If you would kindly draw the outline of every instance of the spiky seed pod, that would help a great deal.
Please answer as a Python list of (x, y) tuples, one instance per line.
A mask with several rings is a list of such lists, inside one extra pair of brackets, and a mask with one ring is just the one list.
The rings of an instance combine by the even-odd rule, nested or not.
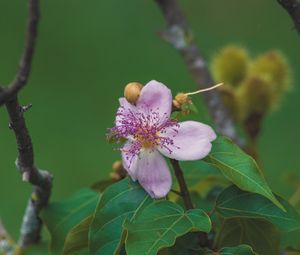
[(238, 108), (239, 108), (236, 96), (236, 89), (228, 85), (224, 85), (218, 89), (220, 92), (222, 100), (224, 104), (231, 114), (234, 119), (237, 120), (238, 120), (238, 114), (239, 116)]
[(132, 103), (130, 104), (135, 104), (137, 101), (140, 95), (141, 90), (143, 86), (143, 85), (137, 82), (131, 82), (126, 85), (124, 89), (124, 96), (128, 102)]
[(247, 74), (249, 68), (250, 62), (249, 58), (248, 53), (244, 48), (234, 45), (230, 45), (223, 48), (220, 52), (216, 54), (212, 60), (211, 70), (215, 80), (218, 82), (223, 82), (226, 84), (234, 86), (238, 86), (240, 82), (244, 79)]
[(290, 83), (290, 72), (288, 63), (285, 57), (278, 51), (274, 50), (260, 56), (255, 60), (251, 69), (250, 73), (254, 75), (261, 75), (266, 76), (272, 81), (273, 85), (273, 89), (277, 97), (281, 96), (285, 92), (289, 89)]
[(277, 100), (274, 96), (273, 86), (272, 80), (266, 76), (256, 75), (257, 76), (252, 76), (246, 79), (241, 85), (236, 92), (236, 98), (238, 102), (238, 119), (241, 121), (245, 120), (250, 114), (255, 113), (259, 113), (264, 114), (272, 109)]

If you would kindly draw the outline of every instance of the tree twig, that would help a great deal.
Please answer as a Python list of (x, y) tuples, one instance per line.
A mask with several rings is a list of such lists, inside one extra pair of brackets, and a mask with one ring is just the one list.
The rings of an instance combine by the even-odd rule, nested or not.
[(29, 10), (27, 24), (25, 43), (23, 54), (20, 61), (19, 66), (14, 79), (9, 85), (9, 86), (5, 88), (1, 88), (0, 93), (0, 106), (4, 104), (7, 100), (15, 95), (22, 88), (26, 85), (31, 69), (33, 55), (36, 43), (37, 34), (37, 30), (39, 18), (39, 0), (29, 0), (28, 3), (29, 3), (28, 10)]
[(300, 35), (300, 1), (296, 0), (277, 0), (280, 5), (288, 12), (294, 23), (296, 29), (299, 35)]
[[(182, 197), (185, 207), (187, 210), (195, 208), (192, 202), (188, 188), (186, 184), (182, 169), (181, 168), (178, 161), (174, 159), (170, 159), (170, 161), (174, 170), (176, 178), (180, 188), (180, 196)], [(207, 235), (207, 234), (203, 232), (199, 232), (199, 243), (202, 247), (210, 245), (209, 242)]]
[(51, 192), (52, 180), (52, 176), (46, 171), (38, 170), (34, 165), (34, 156), (32, 142), (25, 122), (23, 109), (18, 102), (17, 95), (6, 102), (6, 106), (10, 120), (10, 128), (14, 131), (17, 143), (18, 155), (16, 162), (16, 165), (22, 175), (23, 181), (28, 182), (33, 185), (33, 192), (27, 206), (23, 220), (21, 231), (21, 235), (19, 240), (19, 244), (21, 247), (25, 247), (31, 244), (39, 242), (40, 236), (40, 232), (42, 223), (38, 215), (40, 211), (47, 203)]
[(31, 106), (22, 107), (18, 101), (18, 93), (20, 89), (26, 85), (31, 69), (32, 59), (35, 47), (37, 34), (37, 29), (39, 18), (39, 0), (28, 0), (28, 8), (29, 8), (24, 52), (21, 58), (20, 65), (17, 71), (15, 78), (7, 88), (0, 88), (0, 105), (5, 104), (10, 120), (10, 128), (14, 131), (17, 144), (18, 156), (16, 162), (17, 167), (22, 175), (23, 181), (29, 182), (33, 187), (33, 191), (31, 197), (28, 202), (26, 210), (23, 219), (19, 241), (19, 247), (24, 248), (31, 244), (37, 243), (40, 238), (40, 234), (42, 223), (39, 217), (39, 212), (47, 203), (50, 196), (52, 183), (52, 176), (46, 171), (38, 170), (34, 165), (34, 156), (32, 142), (25, 121), (23, 114)]
[[(176, 0), (155, 0), (161, 10), (164, 17), (167, 23), (167, 27), (166, 31), (162, 33), (162, 37), (170, 43), (173, 47), (179, 51), (185, 62), (188, 69), (197, 83), (200, 89), (204, 89), (214, 84), (214, 82), (209, 71), (206, 63), (192, 36), (192, 34), (188, 26), (186, 18), (183, 12), (179, 7)], [(242, 143), (239, 138), (230, 114), (224, 106), (219, 93), (216, 89), (203, 94), (207, 106), (210, 114), (215, 123), (216, 127), (220, 133), (229, 137), (239, 144)]]
[(184, 178), (183, 173), (180, 166), (178, 161), (174, 159), (170, 159), (171, 163), (175, 173), (180, 189), (180, 194), (184, 202), (185, 207), (188, 211), (188, 209), (192, 209), (194, 208), (189, 192)]

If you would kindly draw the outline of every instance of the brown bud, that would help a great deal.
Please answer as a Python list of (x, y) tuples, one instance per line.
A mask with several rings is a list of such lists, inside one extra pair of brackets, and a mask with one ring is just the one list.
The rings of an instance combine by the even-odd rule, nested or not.
[(110, 173), (110, 177), (114, 180), (120, 180), (126, 177), (127, 176), (127, 172), (124, 168), (121, 161), (115, 161), (112, 166), (112, 172)]
[(123, 168), (122, 163), (120, 160), (118, 160), (114, 162), (112, 166), (112, 170), (115, 172), (117, 172), (121, 170)]
[(187, 94), (183, 93), (179, 93), (175, 96), (175, 100), (180, 106), (188, 102), (189, 100), (189, 98)]
[(124, 91), (124, 95), (127, 101), (131, 103), (131, 104), (135, 104), (137, 101), (140, 95), (141, 90), (143, 86), (143, 85), (137, 82), (131, 82), (126, 85)]

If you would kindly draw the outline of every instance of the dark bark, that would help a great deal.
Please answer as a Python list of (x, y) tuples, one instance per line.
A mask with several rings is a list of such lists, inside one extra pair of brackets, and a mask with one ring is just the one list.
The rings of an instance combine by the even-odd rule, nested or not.
[[(176, 0), (155, 0), (161, 10), (164, 17), (167, 23), (167, 29), (162, 35), (173, 47), (179, 51), (185, 62), (188, 69), (197, 83), (200, 89), (203, 89), (209, 87), (214, 84), (213, 80), (206, 63), (198, 47), (193, 39), (192, 34), (188, 26), (187, 21), (183, 12), (179, 7)], [(230, 114), (223, 103), (218, 90), (213, 90), (203, 94), (209, 112), (215, 124), (217, 129), (220, 133), (229, 137), (239, 144), (241, 144), (240, 138), (239, 138)]]
[(33, 186), (33, 191), (28, 203), (23, 219), (19, 241), (20, 248), (24, 248), (30, 245), (39, 242), (42, 223), (39, 214), (41, 210), (48, 202), (50, 196), (52, 184), (52, 176), (47, 171), (39, 170), (34, 166), (34, 154), (31, 139), (24, 117), (24, 112), (31, 106), (22, 107), (18, 101), (18, 93), (22, 87), (26, 85), (30, 74), (32, 62), (36, 41), (39, 16), (39, 0), (28, 0), (28, 9), (29, 7), (24, 51), (20, 61), (20, 64), (15, 77), (8, 87), (0, 89), (0, 105), (5, 104), (10, 120), (10, 127), (14, 132), (16, 139), (18, 155), (16, 162), (16, 165), (22, 175), (23, 181), (28, 182)]
[(294, 23), (294, 25), (299, 35), (300, 35), (300, 2), (297, 0), (277, 0), (280, 5), (286, 10), (292, 19)]
[(35, 48), (36, 43), (37, 33), (39, 18), (39, 0), (29, 0), (28, 16), (26, 32), (25, 39), (25, 45), (24, 49), (23, 54), (20, 61), (19, 66), (14, 79), (9, 85), (8, 87), (1, 88), (0, 95), (0, 106), (4, 104), (8, 100), (16, 94), (18, 93), (18, 91), (26, 85), (31, 69), (32, 64), (32, 60)]

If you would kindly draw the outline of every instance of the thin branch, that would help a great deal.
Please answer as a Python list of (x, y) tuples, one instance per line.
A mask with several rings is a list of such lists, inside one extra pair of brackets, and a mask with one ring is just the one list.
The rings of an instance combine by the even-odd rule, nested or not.
[(192, 209), (194, 208), (189, 192), (184, 178), (183, 173), (180, 166), (178, 161), (174, 159), (170, 159), (170, 160), (176, 176), (176, 178), (180, 187), (180, 194), (184, 202), (185, 207), (188, 211), (188, 209)]
[[(200, 89), (204, 89), (214, 84), (214, 82), (211, 76), (206, 63), (197, 46), (193, 39), (184, 14), (177, 4), (176, 0), (155, 0), (161, 10), (164, 17), (167, 23), (167, 27), (166, 31), (162, 33), (163, 38), (169, 42), (173, 47), (179, 51), (185, 62), (188, 69), (197, 83)], [(208, 108), (209, 112), (213, 119), (219, 132), (229, 137), (238, 143), (241, 143), (230, 115), (224, 105), (217, 90), (213, 90), (203, 94), (203, 95)]]
[(288, 12), (294, 23), (296, 29), (299, 35), (300, 35), (300, 1), (296, 0), (277, 0), (280, 5)]
[(33, 55), (36, 43), (37, 34), (37, 30), (39, 18), (39, 0), (29, 0), (29, 6), (28, 11), (29, 9), (27, 24), (25, 43), (23, 54), (21, 58), (19, 66), (14, 79), (9, 85), (9, 86), (5, 88), (1, 88), (0, 93), (0, 106), (2, 105), (9, 99), (19, 92), (18, 91), (26, 85), (31, 69)]
[(25, 45), (24, 51), (15, 78), (7, 88), (0, 88), (0, 105), (5, 104), (10, 120), (10, 127), (14, 132), (16, 138), (18, 154), (16, 162), (17, 167), (22, 175), (23, 181), (29, 182), (33, 187), (33, 192), (27, 206), (21, 228), (21, 234), (19, 240), (19, 247), (24, 248), (31, 244), (37, 243), (40, 238), (40, 234), (42, 223), (39, 217), (39, 213), (41, 210), (47, 203), (50, 196), (52, 183), (52, 176), (46, 171), (38, 170), (34, 165), (34, 158), (33, 147), (29, 133), (25, 123), (24, 114), (31, 106), (31, 105), (23, 107), (18, 103), (18, 93), (20, 89), (26, 85), (31, 69), (31, 64), (36, 42), (37, 29), (39, 18), (39, 0), (28, 0), (29, 9)]
[(26, 126), (25, 120), (23, 115), (24, 113), (23, 109), (18, 102), (17, 95), (6, 103), (6, 107), (10, 118), (10, 128), (14, 131), (17, 143), (18, 155), (16, 162), (16, 164), (22, 176), (23, 181), (28, 182), (33, 185), (33, 192), (28, 202), (21, 229), (21, 235), (19, 241), (19, 245), (23, 248), (31, 244), (39, 242), (42, 223), (38, 215), (41, 210), (47, 203), (50, 196), (52, 184), (52, 176), (46, 171), (38, 170), (34, 165), (34, 157), (33, 148), (30, 135)]
[[(178, 161), (174, 159), (170, 159), (170, 161), (174, 170), (176, 178), (180, 188), (180, 196), (182, 197), (185, 207), (187, 210), (195, 208), (194, 207), (194, 206), (191, 199), (189, 191), (184, 178), (183, 172), (180, 166)], [(203, 232), (199, 232), (199, 243), (202, 247), (211, 245), (209, 243), (209, 242), (207, 234)]]

